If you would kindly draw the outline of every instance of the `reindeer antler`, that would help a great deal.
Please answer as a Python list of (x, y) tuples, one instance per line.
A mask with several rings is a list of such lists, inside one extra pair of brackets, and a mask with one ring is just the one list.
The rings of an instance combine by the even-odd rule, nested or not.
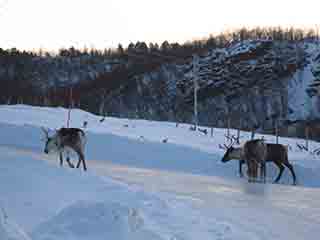
[(222, 144), (219, 144), (219, 148), (225, 150), (227, 150), (229, 148), (226, 144), (220, 145)]
[(225, 142), (223, 145), (219, 144), (219, 148), (226, 150), (230, 148), (234, 145), (236, 141), (236, 137), (233, 135), (230, 136), (226, 135), (225, 136), (229, 142), (228, 146)]
[(229, 142), (230, 141), (233, 142), (237, 140), (237, 137), (234, 135), (229, 135), (225, 134), (225, 136)]

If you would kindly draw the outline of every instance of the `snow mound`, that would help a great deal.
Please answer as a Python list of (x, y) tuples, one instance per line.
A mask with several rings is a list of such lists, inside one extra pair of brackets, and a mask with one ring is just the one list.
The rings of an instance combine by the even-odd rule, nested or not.
[[(27, 235), (18, 225), (14, 223), (7, 217), (5, 213), (4, 212), (2, 216), (1, 214), (0, 216), (0, 239), (3, 240), (31, 240)], [(1, 213), (2, 214), (3, 210), (0, 206), (1, 212)]]
[(137, 209), (132, 209), (118, 203), (102, 202), (78, 201), (72, 205), (64, 209), (54, 217), (39, 225), (33, 232), (31, 236), (33, 240), (88, 240), (86, 239), (94, 240), (117, 239), (117, 240), (128, 239), (161, 239), (157, 235), (148, 230), (144, 229), (144, 220)]
[(4, 224), (1, 222), (0, 223), (0, 239), (7, 240), (9, 240), (10, 239), (7, 231), (5, 228)]

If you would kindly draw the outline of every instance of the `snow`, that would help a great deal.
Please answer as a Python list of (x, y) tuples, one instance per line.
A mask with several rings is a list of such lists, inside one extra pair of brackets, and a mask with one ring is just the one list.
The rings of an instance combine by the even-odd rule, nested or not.
[(31, 236), (35, 239), (63, 239), (67, 238), (76, 240), (87, 239), (93, 240), (98, 239), (140, 239), (144, 238), (151, 239), (160, 239), (160, 238), (148, 231), (140, 231), (139, 228), (144, 225), (143, 218), (138, 215), (137, 211), (128, 208), (117, 203), (84, 201), (79, 201), (61, 211), (54, 217), (48, 221), (39, 225)]
[(250, 52), (254, 49), (255, 49), (260, 46), (263, 41), (264, 43), (264, 40), (257, 41), (253, 40), (246, 40), (239, 42), (235, 44), (228, 49), (229, 56), (232, 56), (244, 53)]
[(312, 98), (307, 94), (307, 90), (313, 82), (314, 78), (312, 72), (312, 68), (314, 64), (314, 58), (319, 52), (318, 46), (314, 44), (305, 44), (307, 54), (309, 54), (308, 59), (309, 64), (308, 64), (302, 69), (297, 71), (291, 79), (289, 79), (288, 88), (288, 106), (293, 112), (288, 115), (290, 120), (294, 121), (299, 120), (310, 118), (316, 118), (320, 116), (320, 112), (316, 110), (319, 108), (317, 107), (318, 103), (317, 98)]
[(3, 240), (31, 240), (27, 235), (17, 224), (12, 222), (7, 216), (4, 208), (1, 208), (0, 225), (0, 239)]
[[(280, 138), (280, 142), (290, 146), (289, 159), (293, 164), (298, 178), (298, 186), (291, 186), (292, 178), (286, 169), (280, 185), (269, 184), (278, 172), (272, 164), (268, 165), (268, 184), (248, 184), (246, 179), (242, 179), (237, 176), (237, 162), (221, 163), (223, 152), (218, 145), (224, 143), (225, 129), (214, 129), (212, 137), (203, 133), (189, 130), (190, 125), (165, 122), (109, 118), (100, 123), (101, 117), (76, 109), (72, 110), (71, 127), (81, 127), (84, 121), (88, 121), (88, 126), (85, 130), (88, 137), (86, 153), (88, 172), (58, 166), (59, 162), (57, 155), (44, 155), (41, 127), (58, 128), (66, 124), (67, 110), (62, 108), (46, 108), (21, 105), (9, 106), (2, 105), (0, 109), (0, 155), (2, 162), (0, 166), (0, 209), (4, 209), (5, 214), (0, 214), (0, 239), (31, 240), (58, 240), (146, 239), (281, 239), (314, 239), (319, 235), (320, 213), (319, 193), (320, 181), (320, 162), (318, 157), (308, 152), (302, 152), (295, 147), (297, 142), (304, 143), (304, 139), (292, 139)], [(319, 147), (319, 143), (311, 142), (309, 147), (313, 150)], [(241, 142), (249, 138), (250, 133), (242, 133)], [(270, 143), (275, 141), (275, 136), (264, 136)], [(168, 138), (168, 143), (163, 143), (164, 138)]]
[[(49, 166), (45, 163), (41, 161), (34, 161), (38, 157), (30, 158), (23, 158), (27, 151), (10, 151), (8, 148), (0, 150), (7, 153), (1, 154), (7, 163), (1, 169), (5, 174), (1, 174), (1, 182), (5, 182), (9, 183), (1, 189), (1, 201), (8, 214), (9, 218), (17, 219), (18, 224), (25, 229), (33, 240), (39, 239), (107, 239), (110, 237), (113, 239), (143, 239), (141, 236), (151, 239), (160, 239), (154, 234), (144, 229), (143, 223), (144, 219), (137, 214), (135, 197), (135, 193), (127, 194), (127, 188), (119, 186), (111, 180), (107, 181), (103, 181), (95, 176), (87, 175), (79, 171), (72, 172), (68, 169), (61, 169)], [(132, 199), (129, 206), (126, 201)], [(9, 169), (15, 167), (14, 171)], [(7, 181), (11, 179), (11, 183)], [(124, 203), (121, 203), (121, 198)]]

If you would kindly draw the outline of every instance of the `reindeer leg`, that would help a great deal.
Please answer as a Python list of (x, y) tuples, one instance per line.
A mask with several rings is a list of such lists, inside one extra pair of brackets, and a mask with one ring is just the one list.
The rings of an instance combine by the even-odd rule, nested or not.
[[(256, 182), (260, 182), (258, 178), (259, 176), (259, 169), (260, 171), (260, 178), (262, 178), (261, 170), (262, 164), (260, 164), (255, 160), (253, 163), (253, 171), (254, 181)], [(260, 170), (259, 168), (260, 165)]]
[(251, 182), (253, 182), (252, 176), (252, 172), (250, 168), (252, 168), (248, 166), (247, 172), (248, 180), (249, 184)]
[(260, 170), (259, 168), (260, 174), (260, 181), (263, 182), (263, 165), (261, 162), (258, 166), (258, 169), (260, 165)]
[(87, 169), (84, 156), (81, 150), (79, 149), (75, 149), (76, 153), (77, 152), (79, 160), (78, 161), (76, 168), (79, 168), (82, 161), (82, 164), (85, 172)]
[(77, 168), (79, 168), (81, 163), (80, 151), (79, 148), (74, 148), (74, 151), (77, 153), (78, 157), (78, 161), (76, 167)]
[(76, 168), (79, 168), (80, 166), (81, 160), (79, 156), (78, 164), (77, 162)]
[(258, 169), (259, 165), (256, 161), (255, 163), (254, 166), (254, 178), (257, 183), (258, 181)]
[(85, 172), (87, 169), (85, 161), (84, 156), (81, 152), (77, 153), (79, 154), (79, 161), (77, 167), (79, 167), (81, 162), (82, 162), (83, 168)]
[(263, 163), (264, 169), (263, 167), (264, 171), (263, 173), (264, 175), (264, 183), (266, 183), (266, 170), (267, 172), (266, 162)]
[(263, 162), (260, 164), (260, 168), (261, 180), (263, 183), (266, 183), (266, 164), (267, 163)]
[(63, 166), (63, 158), (62, 151), (60, 151), (59, 154), (60, 162), (60, 166)]
[(260, 172), (260, 181), (263, 182), (263, 163), (261, 163), (258, 165), (258, 169), (260, 165), (260, 170), (259, 168)]
[(71, 157), (67, 156), (66, 160), (70, 168), (74, 168), (74, 166), (72, 162), (71, 164), (70, 158)]
[(296, 177), (293, 167), (290, 163), (286, 162), (282, 163), (289, 169), (292, 175), (293, 179), (293, 185), (296, 185)]
[(248, 170), (247, 168), (248, 181), (250, 182), (254, 182), (254, 168), (253, 163), (251, 159), (250, 158), (247, 162)]
[(278, 183), (278, 182), (280, 179), (284, 170), (284, 166), (280, 163), (278, 162), (274, 162), (277, 166), (279, 169), (279, 173), (277, 177), (273, 182), (274, 183)]
[(244, 162), (245, 164), (244, 160), (239, 160), (239, 173), (240, 177), (243, 177), (242, 166)]
[(83, 166), (84, 171), (88, 170), (87, 169), (85, 161), (83, 154), (81, 154), (82, 156), (81, 155)]

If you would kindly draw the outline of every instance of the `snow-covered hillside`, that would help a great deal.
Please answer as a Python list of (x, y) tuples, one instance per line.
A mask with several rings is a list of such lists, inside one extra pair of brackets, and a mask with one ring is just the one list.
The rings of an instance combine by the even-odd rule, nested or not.
[[(208, 135), (189, 130), (190, 125), (165, 122), (109, 118), (101, 122), (101, 117), (76, 109), (71, 112), (71, 127), (82, 127), (84, 120), (88, 123), (85, 129), (88, 139), (86, 154), (88, 172), (58, 166), (58, 156), (43, 154), (43, 145), (41, 127), (47, 127), (53, 129), (65, 126), (68, 112), (62, 108), (45, 108), (18, 105), (14, 106), (0, 106), (0, 156), (2, 164), (0, 166), (0, 238), (6, 240), (12, 239), (53, 240), (64, 239), (68, 240), (137, 239), (309, 239), (315, 239), (319, 233), (320, 205), (318, 200), (320, 196), (320, 159), (311, 152), (320, 146), (314, 142), (310, 142), (310, 152), (304, 152), (296, 148), (296, 143), (304, 143), (303, 139), (288, 139), (280, 138), (280, 142), (290, 146), (289, 159), (293, 164), (298, 178), (298, 186), (291, 186), (291, 177), (286, 170), (280, 184), (269, 184), (278, 172), (270, 163), (268, 167), (268, 184), (248, 184), (246, 180), (237, 177), (237, 162), (221, 163), (223, 152), (218, 145), (224, 143), (225, 129), (213, 129), (213, 137), (208, 127)], [(242, 132), (242, 142), (249, 138), (249, 134)], [(265, 136), (268, 142), (275, 142), (274, 136)]]
[(111, 96), (103, 101), (97, 101), (97, 105), (103, 106), (106, 112), (114, 116), (139, 117), (150, 119), (168, 119), (172, 121), (193, 122), (193, 114), (194, 78), (196, 78), (199, 86), (198, 93), (198, 103), (199, 121), (204, 124), (223, 127), (227, 127), (224, 119), (231, 114), (231, 126), (239, 126), (239, 118), (247, 118), (242, 120), (243, 128), (249, 129), (254, 125), (258, 124), (266, 130), (271, 130), (274, 126), (273, 118), (279, 119), (304, 120), (314, 116), (314, 104), (309, 104), (312, 100), (306, 91), (315, 78), (311, 71), (315, 62), (313, 59), (317, 56), (317, 42), (302, 41), (296, 42), (265, 40), (256, 40), (236, 41), (223, 48), (214, 48), (204, 52), (194, 62), (191, 58), (181, 63), (164, 64), (161, 68), (136, 76), (133, 81), (123, 87), (113, 91)]
[[(143, 43), (132, 44), (129, 51), (113, 56), (106, 54), (80, 52), (73, 48), (62, 50), (57, 56), (44, 55), (36, 56), (31, 53), (21, 53), (15, 50), (0, 51), (0, 80), (2, 84), (0, 102), (8, 104), (13, 103), (25, 103), (45, 105), (62, 105), (69, 101), (70, 85), (73, 90), (73, 103), (92, 112), (113, 116), (154, 120), (163, 120), (179, 122), (193, 122), (193, 114), (194, 78), (198, 80), (198, 102), (199, 122), (206, 125), (226, 128), (226, 118), (231, 116), (231, 126), (236, 127), (241, 124), (243, 129), (249, 129), (258, 125), (267, 132), (271, 132), (275, 127), (275, 120), (311, 120), (320, 117), (318, 91), (320, 71), (319, 42), (315, 39), (306, 38), (297, 41), (266, 37), (243, 40), (235, 39), (218, 47), (214, 44), (199, 51), (186, 53), (182, 50), (183, 55), (150, 49)], [(191, 54), (198, 54), (196, 68)], [(287, 121), (280, 121), (279, 125), (285, 130)], [(297, 133), (293, 136), (302, 136)]]
[(319, 44), (304, 44), (304, 49), (307, 54), (307, 64), (301, 69), (297, 70), (295, 74), (292, 76), (288, 82), (288, 119), (293, 120), (312, 119), (319, 118), (320, 114), (318, 104), (319, 106), (319, 97), (315, 94), (310, 94), (311, 89), (314, 89), (313, 85), (316, 78), (314, 69), (319, 66), (319, 61), (318, 57), (320, 53), (320, 49)]

